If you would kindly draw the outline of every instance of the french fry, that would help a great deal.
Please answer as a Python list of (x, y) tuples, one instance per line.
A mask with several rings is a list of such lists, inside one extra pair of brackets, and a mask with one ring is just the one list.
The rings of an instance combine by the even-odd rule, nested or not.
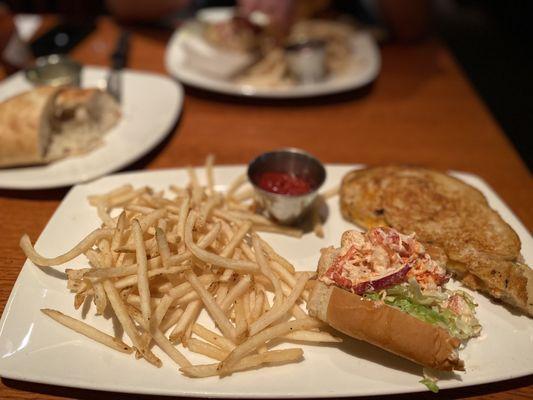
[(150, 293), (147, 260), (146, 251), (144, 246), (143, 233), (141, 226), (138, 220), (134, 220), (132, 224), (132, 233), (136, 248), (136, 256), (138, 265), (137, 276), (137, 286), (140, 298), (141, 304), (140, 304), (146, 330), (150, 325), (151, 312), (150, 301)]
[[(177, 267), (161, 268), (157, 268), (148, 270), (147, 274), (147, 278), (149, 279), (157, 276), (181, 273), (191, 268), (188, 266), (179, 266)], [(119, 280), (114, 283), (117, 289), (122, 289), (131, 286), (137, 285), (139, 282), (139, 273), (134, 275), (129, 275)]]
[(249, 211), (241, 211), (235, 210), (233, 211), (227, 211), (228, 215), (243, 221), (248, 221), (256, 225), (265, 225), (269, 226), (272, 225), (276, 225), (271, 220), (261, 215), (253, 213)]
[(242, 296), (235, 300), (235, 304), (234, 308), (235, 312), (235, 329), (237, 338), (238, 338), (247, 331), (248, 327), (245, 312), (244, 304), (244, 300)]
[(83, 322), (62, 313), (56, 310), (46, 309), (40, 309), (44, 314), (72, 330), (109, 347), (120, 352), (127, 353), (132, 353), (133, 349), (122, 341), (99, 330)]
[(254, 335), (260, 331), (274, 322), (278, 320), (290, 310), (296, 302), (310, 277), (307, 275), (301, 275), (298, 279), (291, 293), (279, 307), (272, 308), (269, 312), (265, 313), (262, 317), (250, 325), (250, 335)]
[(251, 261), (255, 262), (256, 260), (255, 254), (254, 253), (245, 241), (244, 243), (244, 241), (240, 243), (239, 247), (245, 256)]
[(192, 197), (192, 201), (195, 205), (199, 205), (202, 201), (203, 191), (200, 185), (199, 186), (197, 175), (195, 169), (188, 165), (187, 170), (187, 174), (188, 172), (191, 187)]
[(113, 234), (113, 229), (96, 229), (79, 242), (79, 243), (70, 250), (60, 256), (49, 258), (43, 256), (37, 253), (31, 243), (29, 236), (25, 234), (21, 238), (19, 244), (26, 256), (35, 264), (39, 266), (53, 266), (65, 263), (75, 258), (89, 249), (102, 238), (111, 238)]
[(220, 348), (194, 338), (187, 339), (187, 348), (191, 351), (197, 353), (202, 354), (213, 359), (221, 361), (225, 359), (229, 353), (229, 351)]
[(281, 266), (277, 261), (271, 261), (269, 264), (270, 268), (281, 278), (281, 280), (288, 284), (291, 288), (295, 286), (296, 282), (296, 280), (295, 276), (286, 269)]
[(183, 354), (177, 350), (174, 346), (164, 335), (157, 327), (152, 332), (152, 338), (161, 349), (177, 364), (181, 367), (187, 367), (192, 365)]
[(299, 238), (303, 237), (303, 232), (301, 229), (285, 227), (286, 226), (272, 225), (254, 225), (253, 230), (257, 232), (262, 232), (277, 233), (292, 237)]
[(204, 287), (196, 275), (191, 271), (185, 272), (185, 277), (198, 294), (208, 312), (224, 335), (226, 337), (233, 341), (236, 341), (236, 335), (234, 327), (227, 318), (223, 311), (218, 305), (212, 296)]
[(194, 212), (190, 212), (186, 222), (185, 237), (185, 243), (188, 249), (197, 257), (201, 260), (207, 263), (226, 268), (228, 268), (240, 271), (254, 271), (259, 268), (256, 264), (249, 262), (229, 259), (206, 251), (193, 242), (192, 231), (196, 219), (196, 215)]
[(196, 224), (199, 228), (203, 227), (205, 225), (206, 221), (214, 207), (220, 203), (223, 199), (218, 195), (213, 195), (206, 200), (202, 205), (200, 209), (200, 212), (197, 219)]
[[(119, 278), (125, 276), (136, 274), (138, 269), (138, 264), (131, 264), (131, 265), (116, 267), (112, 268), (92, 269), (86, 272), (84, 276), (86, 278), (96, 279), (115, 278)], [(155, 269), (161, 267), (162, 263), (160, 257), (154, 257), (147, 261), (149, 270)]]
[(245, 275), (240, 278), (237, 284), (230, 289), (225, 297), (220, 304), (220, 308), (225, 311), (227, 311), (236, 299), (240, 297), (248, 290), (251, 285), (252, 280), (250, 275)]
[[(169, 297), (173, 303), (177, 299), (178, 299), (193, 291), (193, 289), (189, 282), (184, 282), (174, 287), (163, 297)], [(215, 275), (207, 273), (197, 278), (203, 285), (208, 286), (215, 281)]]
[(287, 270), (288, 272), (293, 273), (295, 272), (295, 269), (293, 265), (284, 258), (277, 253), (275, 251), (267, 242), (260, 238), (259, 238), (261, 245), (262, 248), (268, 256), (268, 257), (277, 262)]
[(248, 179), (245, 173), (237, 177), (229, 186), (227, 191), (226, 196), (231, 199), (239, 188), (245, 183), (246, 183)]
[[(128, 293), (125, 299), (126, 302), (140, 309), (140, 303), (141, 305), (140, 296), (134, 294)], [(161, 299), (159, 298), (152, 297), (150, 300), (150, 304), (151, 308), (155, 308), (160, 303)], [(132, 289), (131, 287), (124, 290), (122, 292), (126, 292)]]
[(212, 331), (197, 323), (193, 324), (193, 333), (197, 335), (201, 338), (214, 345), (229, 352), (230, 352), (236, 347), (234, 343), (226, 338)]
[(111, 197), (106, 200), (108, 208), (111, 209), (134, 200), (146, 192), (147, 192), (148, 188), (142, 187), (135, 190), (125, 193)]
[(250, 292), (248, 289), (242, 296), (242, 298), (244, 313), (247, 325), (249, 327), (252, 321), (251, 322), (250, 311)]
[(245, 356), (268, 341), (296, 330), (310, 329), (315, 328), (321, 325), (320, 321), (308, 317), (307, 319), (295, 320), (279, 324), (266, 329), (255, 335), (250, 337), (244, 342), (233, 350), (224, 361), (219, 364), (218, 368), (220, 375), (224, 375), (230, 373), (235, 365)]
[(182, 307), (191, 302), (196, 300), (200, 299), (199, 294), (194, 291), (192, 291), (183, 296), (178, 299), (177, 300), (178, 305), (182, 306)]
[(108, 213), (108, 210), (106, 206), (105, 202), (99, 202), (97, 205), (97, 213), (99, 217), (103, 223), (106, 227), (111, 228), (115, 227), (115, 223), (114, 221)]
[(111, 244), (112, 256), (112, 260), (115, 265), (118, 259), (119, 254), (113, 251), (121, 245), (123, 237), (124, 230), (126, 225), (126, 214), (123, 210), (118, 219), (116, 226), (112, 239)]
[(177, 322), (169, 337), (170, 341), (173, 342), (179, 341), (187, 328), (192, 322), (196, 317), (196, 315), (200, 312), (202, 304), (201, 300), (195, 300), (197, 301), (190, 302), (185, 309), (185, 310), (180, 318)]
[(334, 336), (327, 332), (317, 331), (303, 330), (298, 331), (293, 331), (281, 337), (284, 339), (298, 341), (310, 342), (329, 343), (337, 343), (342, 342), (342, 339)]
[(187, 194), (183, 199), (181, 205), (180, 204), (179, 218), (178, 222), (176, 226), (177, 230), (177, 234), (179, 238), (183, 239), (184, 237), (185, 229), (185, 225), (190, 206), (190, 198)]
[(143, 233), (145, 232), (157, 222), (160, 218), (164, 217), (167, 211), (163, 208), (159, 209), (157, 209), (150, 213), (141, 217), (138, 220), (141, 230)]
[(233, 200), (234, 200), (238, 202), (242, 202), (246, 200), (252, 199), (254, 196), (254, 192), (253, 188), (249, 187), (248, 187), (235, 194), (232, 196)]
[(160, 326), (161, 332), (165, 332), (177, 323), (184, 311), (181, 307), (179, 307), (166, 314), (161, 322)]
[(341, 185), (336, 185), (326, 190), (319, 195), (325, 200), (327, 200), (339, 194), (340, 186)]
[[(271, 313), (280, 308), (283, 301), (283, 295), (281, 287), (281, 283), (279, 279), (270, 269), (270, 267), (265, 258), (261, 242), (257, 235), (252, 235), (252, 241), (255, 255), (262, 274), (269, 280), (272, 285), (274, 289), (274, 303), (272, 308)], [(271, 322), (267, 314), (263, 314), (258, 320), (253, 323), (257, 326), (262, 326), (265, 322), (269, 321)]]
[(324, 231), (322, 222), (318, 206), (316, 205), (312, 207), (311, 214), (311, 218), (312, 222), (313, 230), (316, 236), (320, 238), (324, 238)]
[(243, 223), (242, 223), (236, 233), (232, 236), (230, 241), (226, 245), (223, 249), (220, 254), (221, 257), (230, 257), (235, 249), (239, 244), (252, 227), (252, 223), (248, 221)]
[(216, 291), (215, 296), (217, 304), (221, 304), (225, 296), (227, 295), (228, 291), (228, 284), (223, 282), (224, 283), (220, 283), (219, 281), (218, 287)]
[[(275, 363), (278, 364), (301, 361), (303, 354), (303, 349), (285, 349), (283, 350), (275, 350), (269, 351), (259, 354), (252, 355), (245, 357), (239, 361), (233, 366), (225, 371), (225, 374), (229, 374), (243, 370), (255, 368), (263, 364)], [(189, 367), (185, 367), (180, 369), (186, 376), (197, 378), (203, 378), (222, 374), (218, 368), (219, 364), (209, 364), (207, 365), (197, 365)]]
[(94, 295), (94, 300), (93, 300), (96, 307), (96, 314), (99, 315), (103, 315), (107, 306), (107, 297), (104, 289), (102, 283), (98, 282), (94, 284), (93, 283)]
[(215, 158), (213, 154), (209, 154), (206, 158), (205, 165), (205, 169), (207, 185), (207, 194), (211, 197), (214, 193), (214, 184), (215, 186), (214, 177), (213, 166)]
[(258, 292), (256, 296), (256, 300), (252, 309), (251, 310), (251, 321), (253, 322), (257, 320), (260, 316), (262, 313), (264, 305), (263, 303), (264, 303), (265, 296), (264, 292), (260, 291), (261, 292)]
[(131, 211), (146, 215), (152, 213), (155, 209), (152, 207), (138, 205), (134, 204), (129, 204), (131, 205), (126, 205), (124, 208), (125, 211)]
[(133, 344), (146, 360), (157, 367), (161, 367), (161, 360), (157, 357), (148, 349), (143, 348), (141, 340), (136, 328), (131, 319), (123, 302), (118, 292), (110, 281), (106, 279), (103, 283), (105, 290), (111, 305), (121, 325)]
[(221, 219), (235, 224), (238, 225), (242, 224), (243, 220), (239, 218), (233, 216), (226, 211), (220, 209), (216, 209), (212, 211), (213, 216), (217, 217)]
[(100, 202), (109, 200), (109, 199), (132, 192), (133, 188), (131, 184), (126, 184), (116, 188), (107, 193), (100, 195), (94, 195), (88, 196), (88, 200), (91, 206), (96, 206)]
[(204, 249), (213, 244), (213, 243), (216, 239), (220, 231), (221, 227), (219, 223), (215, 223), (211, 228), (206, 234), (199, 238), (197, 245), (200, 249)]

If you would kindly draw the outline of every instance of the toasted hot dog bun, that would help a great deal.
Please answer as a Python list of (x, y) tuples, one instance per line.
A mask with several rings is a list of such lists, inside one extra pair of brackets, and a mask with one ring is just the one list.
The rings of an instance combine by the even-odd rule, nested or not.
[[(458, 370), (464, 370), (464, 362), (459, 359), (457, 349), (461, 342), (442, 328), (429, 324), (384, 303), (365, 299), (360, 296), (334, 286), (329, 286), (318, 280), (313, 288), (307, 307), (310, 315), (316, 317), (345, 334), (354, 338), (365, 341), (423, 366), (445, 371)], [(323, 250), (318, 269), (319, 275), (333, 262), (339, 252), (331, 246)]]

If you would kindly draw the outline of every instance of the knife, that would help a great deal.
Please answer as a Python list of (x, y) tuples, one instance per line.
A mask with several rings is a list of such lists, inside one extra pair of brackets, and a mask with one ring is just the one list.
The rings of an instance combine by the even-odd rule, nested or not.
[(107, 92), (111, 94), (117, 101), (121, 102), (122, 90), (122, 79), (121, 72), (125, 67), (127, 63), (127, 57), (129, 50), (129, 44), (130, 32), (123, 30), (120, 35), (115, 50), (111, 56), (111, 69), (107, 78), (106, 87)]

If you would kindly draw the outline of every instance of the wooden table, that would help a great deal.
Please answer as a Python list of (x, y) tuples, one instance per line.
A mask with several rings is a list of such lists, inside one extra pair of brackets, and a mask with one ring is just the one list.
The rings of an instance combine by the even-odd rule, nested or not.
[[(216, 154), (218, 163), (245, 163), (262, 151), (285, 146), (294, 146), (306, 149), (327, 163), (363, 163), (368, 164), (405, 163), (465, 171), (479, 175), (489, 183), (531, 231), (533, 227), (533, 196), (531, 175), (510, 143), (473, 90), (447, 49), (436, 39), (410, 46), (386, 45), (382, 48), (383, 66), (377, 82), (367, 90), (320, 100), (296, 102), (251, 102), (225, 98), (188, 89), (183, 113), (174, 130), (163, 144), (127, 169), (151, 169), (175, 167), (202, 163), (208, 153)], [(2, 311), (25, 258), (17, 245), (20, 237), (26, 231), (33, 239), (38, 236), (68, 189), (45, 191), (0, 191), (0, 223), (1, 229), (0, 252), (0, 306)], [(0, 399), (53, 399), (57, 398), (146, 399), (155, 397), (129, 396), (35, 384), (2, 379), (0, 386)], [(129, 67), (159, 73), (165, 73), (163, 58), (170, 32), (144, 29), (134, 29)], [(531, 377), (475, 387), (445, 391), (431, 398), (524, 399), (533, 397)], [(71, 53), (74, 58), (86, 64), (106, 65), (118, 34), (118, 28), (110, 19), (100, 20), (96, 31)], [(392, 398), (419, 399), (426, 395), (393, 396)]]

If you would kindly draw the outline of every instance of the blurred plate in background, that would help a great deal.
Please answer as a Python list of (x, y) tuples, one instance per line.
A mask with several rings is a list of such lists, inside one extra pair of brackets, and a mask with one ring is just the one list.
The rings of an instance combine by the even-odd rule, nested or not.
[[(169, 41), (166, 52), (165, 59), (166, 68), (169, 74), (185, 84), (205, 90), (229, 95), (268, 98), (301, 98), (327, 95), (356, 89), (370, 84), (377, 76), (380, 70), (381, 59), (379, 49), (373, 37), (368, 32), (358, 31), (351, 39), (351, 47), (354, 61), (347, 71), (340, 75), (330, 77), (322, 82), (296, 85), (288, 87), (257, 87), (211, 76), (195, 68), (188, 64), (185, 43), (193, 36), (198, 34), (198, 30), (194, 28), (195, 20), (177, 29)], [(198, 20), (213, 22), (219, 22), (232, 16), (232, 9), (224, 8), (208, 8), (200, 11), (197, 16)]]
[[(91, 152), (78, 156), (70, 157), (47, 165), (0, 169), (0, 188), (9, 189), (42, 189), (66, 186), (87, 181), (121, 169), (145, 155), (164, 139), (170, 131), (182, 110), (183, 102), (183, 91), (181, 85), (166, 77), (154, 74), (124, 70), (123, 75), (122, 117), (118, 125), (105, 135), (103, 145)], [(21, 71), (0, 83), (0, 102), (33, 87), (26, 79)], [(92, 87), (101, 86), (107, 75), (108, 69), (96, 67), (84, 67), (82, 73), (82, 87)]]

